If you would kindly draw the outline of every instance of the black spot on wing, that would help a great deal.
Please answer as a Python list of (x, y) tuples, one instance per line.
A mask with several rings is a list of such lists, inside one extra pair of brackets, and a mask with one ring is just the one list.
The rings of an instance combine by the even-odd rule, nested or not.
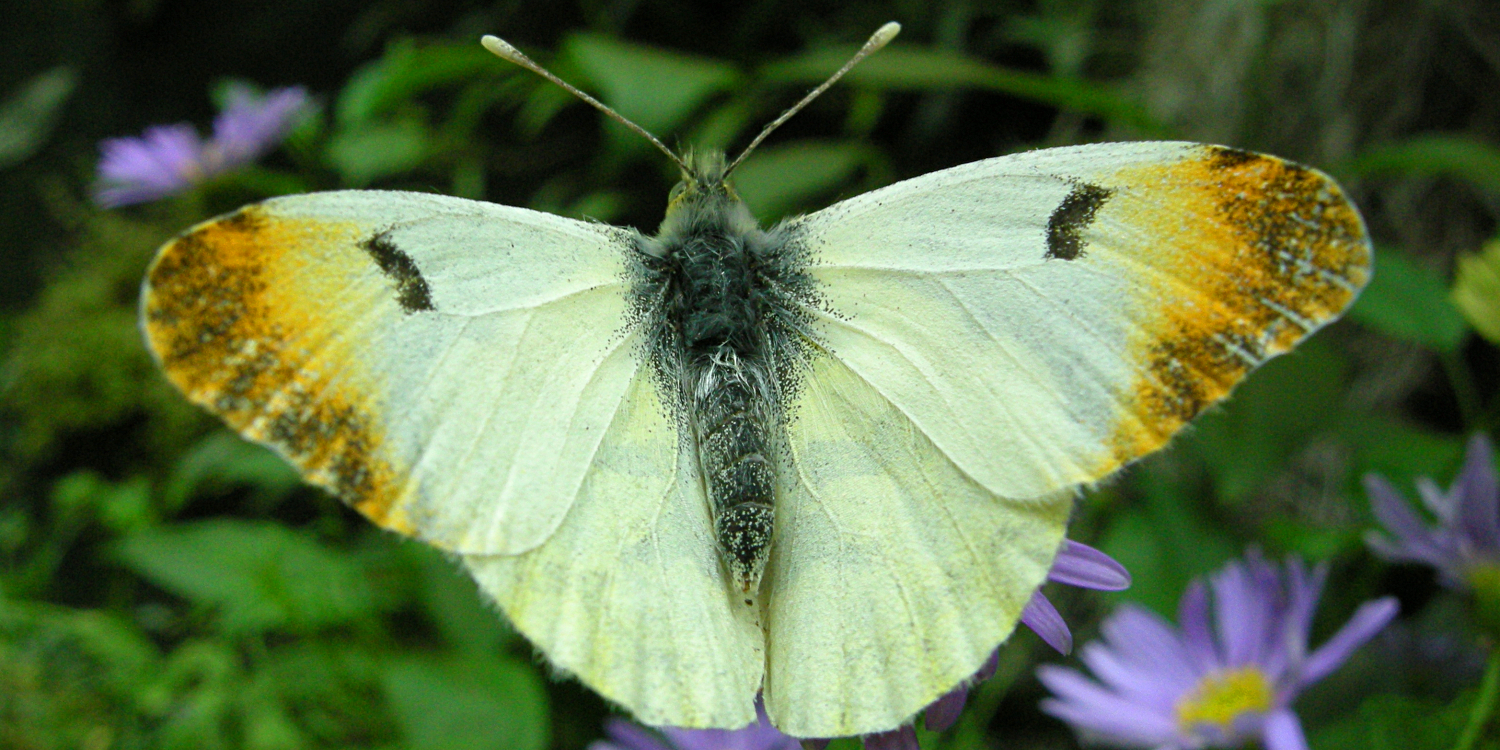
[(1079, 182), (1049, 217), (1047, 228), (1047, 251), (1044, 257), (1073, 260), (1082, 255), (1083, 243), (1081, 232), (1090, 225), (1099, 209), (1114, 192), (1100, 186)]
[(434, 309), (428, 286), (412, 258), (395, 245), (388, 231), (379, 233), (360, 243), (360, 247), (368, 252), (384, 274), (396, 283), (397, 290), (397, 301), (405, 312), (410, 313)]
[(1229, 169), (1241, 166), (1254, 161), (1267, 159), (1262, 155), (1257, 153), (1235, 148), (1220, 146), (1207, 146), (1210, 167), (1214, 169)]

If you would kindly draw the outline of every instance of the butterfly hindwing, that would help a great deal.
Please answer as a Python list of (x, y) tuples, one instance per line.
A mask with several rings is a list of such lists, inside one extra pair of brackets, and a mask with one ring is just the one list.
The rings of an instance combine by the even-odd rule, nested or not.
[(1044, 578), (1062, 538), (1071, 503), (1071, 491), (1024, 499), (999, 498), (962, 472), (904, 413), (840, 360), (822, 353), (814, 358), (788, 422), (788, 452), (792, 465), (784, 472), (778, 502), (777, 535), (767, 580), (767, 640), (766, 708), (778, 728), (795, 736), (829, 737), (891, 730), (972, 674), (1014, 628), (1023, 607)]
[(1346, 309), (1369, 276), (1370, 248), (1360, 218), (1331, 179), (1311, 169), (1259, 154), (1188, 143), (1132, 143), (1041, 150), (968, 164), (876, 190), (795, 221), (826, 302), (819, 331), (830, 351), (898, 408), (967, 474), (1001, 497), (1029, 498), (1097, 480), (1164, 443), (1191, 418), (1220, 399), (1255, 366), (1289, 348)]
[(696, 456), (690, 445), (682, 444), (649, 376), (642, 370), (620, 406), (569, 515), (545, 545), (516, 556), (465, 556), (463, 561), (483, 589), (499, 603), (515, 626), (547, 655), (552, 664), (573, 675), (647, 724), (695, 727), (741, 727), (755, 720), (754, 698), (761, 682), (764, 656), (757, 610), (732, 595), (725, 584)]
[(199, 225), (164, 247), (149, 272), (143, 296), (143, 326), (150, 344), (173, 383), (242, 433), (283, 453), (310, 481), (327, 488), (380, 525), (462, 553), (515, 553), (537, 546), (560, 524), (639, 365), (626, 343), (623, 264), (628, 240), (624, 231), (536, 212), (440, 196), (372, 191), (345, 191), (274, 199)]

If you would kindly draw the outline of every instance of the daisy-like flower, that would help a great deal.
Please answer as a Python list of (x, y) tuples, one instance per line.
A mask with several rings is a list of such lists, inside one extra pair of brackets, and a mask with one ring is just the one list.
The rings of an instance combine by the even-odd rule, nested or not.
[(94, 191), (94, 201), (101, 207), (109, 208), (154, 200), (180, 192), (209, 178), (258, 159), (283, 139), (309, 103), (307, 92), (301, 86), (273, 90), (262, 97), (242, 88), (231, 92), (228, 105), (215, 119), (213, 137), (205, 142), (191, 125), (185, 123), (149, 127), (141, 138), (112, 138), (100, 142), (101, 158), (98, 167), (99, 182)]
[(1451, 588), (1464, 588), (1474, 585), (1478, 579), (1491, 580), (1500, 576), (1500, 496), (1490, 440), (1480, 433), (1470, 440), (1463, 467), (1446, 494), (1426, 476), (1417, 480), (1416, 487), (1423, 503), (1437, 520), (1431, 526), (1414, 513), (1400, 493), (1379, 474), (1366, 474), (1364, 481), (1374, 513), (1390, 536), (1371, 530), (1366, 537), (1367, 544), (1379, 555), (1389, 560), (1417, 562), (1437, 568), (1443, 583)]
[(1321, 564), (1309, 572), (1295, 558), (1280, 569), (1252, 553), (1245, 561), (1231, 563), (1211, 577), (1211, 588), (1196, 580), (1180, 600), (1178, 629), (1143, 608), (1126, 604), (1102, 623), (1104, 641), (1086, 644), (1080, 657), (1095, 679), (1075, 669), (1052, 665), (1039, 666), (1037, 676), (1055, 697), (1042, 701), (1042, 710), (1069, 723), (1082, 739), (1119, 747), (1185, 750), (1240, 747), (1257, 740), (1268, 750), (1305, 750), (1307, 746), (1300, 722), (1290, 705), (1302, 690), (1331, 673), (1397, 614), (1397, 603), (1390, 597), (1365, 603), (1337, 633), (1318, 649), (1308, 652), (1308, 628), (1328, 570)]

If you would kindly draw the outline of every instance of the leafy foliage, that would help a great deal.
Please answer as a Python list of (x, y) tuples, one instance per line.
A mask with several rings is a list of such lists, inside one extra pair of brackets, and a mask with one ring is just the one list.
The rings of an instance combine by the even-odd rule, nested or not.
[[(135, 292), (154, 247), (191, 224), (268, 195), (344, 187), (435, 191), (653, 228), (676, 173), (649, 145), (555, 87), (482, 51), (477, 35), (500, 32), (569, 81), (676, 145), (732, 150), (846, 59), (854, 42), (891, 17), (905, 24), (903, 36), (781, 130), (737, 172), (737, 188), (764, 223), (921, 172), (1025, 148), (1122, 138), (1178, 136), (1276, 152), (1340, 174), (1379, 243), (1374, 280), (1345, 321), (1264, 369), (1162, 454), (1087, 492), (1069, 535), (1108, 550), (1134, 573), (1135, 587), (1105, 599), (1056, 592), (1082, 642), (1111, 601), (1132, 600), (1169, 616), (1186, 584), (1252, 546), (1336, 563), (1318, 627), (1341, 623), (1361, 600), (1389, 592), (1403, 600), (1402, 647), (1385, 642), (1307, 697), (1313, 748), (1451, 748), (1468, 731), (1476, 749), (1500, 744), (1482, 698), (1480, 664), (1494, 645), (1463, 594), (1439, 589), (1427, 573), (1375, 561), (1360, 541), (1373, 522), (1359, 480), (1376, 470), (1407, 492), (1419, 475), (1447, 481), (1459, 465), (1466, 433), (1495, 430), (1500, 412), (1494, 264), (1500, 161), (1490, 93), (1500, 87), (1499, 50), (1474, 33), (1495, 10), (1479, 0), (1441, 0), (1414, 11), (1381, 3), (1107, 3), (1091, 0), (991, 3), (795, 5), (764, 0), (736, 9), (680, 3), (371, 3), (352, 21), (291, 0), (238, 8), (232, 25), (205, 4), (41, 4), (14, 28), (48, 28), (9, 47), (67, 39), (67, 55), (0, 56), (0, 179), (11, 200), (0, 211), (14, 261), (0, 322), (0, 742), (14, 748), (496, 748), (577, 750), (598, 737), (605, 704), (544, 666), (442, 554), (376, 531), (331, 499), (305, 487), (275, 455), (239, 440), (189, 406), (159, 375), (137, 332)], [(105, 212), (85, 204), (96, 140), (165, 120), (207, 121), (210, 100), (249, 78), (266, 85), (307, 84), (321, 101), (270, 159), (156, 204)], [(925, 748), (1074, 747), (1066, 728), (1038, 714), (1034, 665), (1053, 656), (1025, 633), (1003, 649), (998, 677), (979, 687), (955, 730), (920, 734)]]

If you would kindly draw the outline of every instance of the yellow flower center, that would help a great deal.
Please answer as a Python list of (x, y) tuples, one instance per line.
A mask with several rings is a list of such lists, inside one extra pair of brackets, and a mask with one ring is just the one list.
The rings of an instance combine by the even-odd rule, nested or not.
[(1227, 733), (1232, 732), (1234, 719), (1243, 714), (1253, 712), (1265, 712), (1272, 708), (1273, 689), (1265, 674), (1253, 665), (1242, 668), (1211, 673), (1203, 678), (1194, 689), (1183, 695), (1175, 706), (1179, 726), (1186, 732), (1199, 725), (1207, 724), (1215, 726)]

